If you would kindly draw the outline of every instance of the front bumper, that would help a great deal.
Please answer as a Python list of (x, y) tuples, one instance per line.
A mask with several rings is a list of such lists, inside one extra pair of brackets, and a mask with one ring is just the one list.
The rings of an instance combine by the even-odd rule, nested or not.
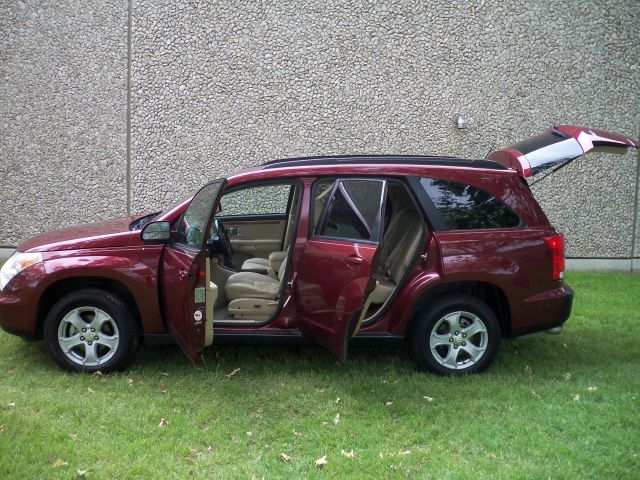
[(0, 327), (7, 332), (16, 335), (27, 337), (36, 337), (35, 322), (24, 321), (30, 317), (30, 307), (18, 297), (8, 294), (0, 294)]
[(37, 313), (41, 282), (45, 275), (43, 264), (37, 264), (26, 269), (16, 275), (0, 294), (0, 328), (12, 334), (35, 339), (37, 335)]

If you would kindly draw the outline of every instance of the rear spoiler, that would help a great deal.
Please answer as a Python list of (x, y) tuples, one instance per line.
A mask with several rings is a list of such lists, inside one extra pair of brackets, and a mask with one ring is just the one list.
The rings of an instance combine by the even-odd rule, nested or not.
[(516, 170), (522, 177), (529, 177), (554, 166), (561, 166), (591, 151), (606, 151), (616, 153), (625, 153), (628, 148), (639, 148), (640, 144), (637, 140), (626, 136), (601, 130), (568, 125), (554, 125), (541, 134), (515, 144), (490, 153), (487, 158), (498, 162), (511, 169)]

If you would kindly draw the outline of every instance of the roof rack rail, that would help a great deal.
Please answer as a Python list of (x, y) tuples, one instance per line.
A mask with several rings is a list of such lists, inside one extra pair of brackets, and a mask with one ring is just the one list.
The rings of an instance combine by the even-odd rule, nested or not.
[(340, 156), (304, 157), (274, 160), (266, 162), (260, 165), (265, 169), (285, 167), (327, 165), (362, 164), (404, 164), (427, 165), (456, 166), (482, 168), (503, 170), (507, 167), (496, 161), (490, 160), (468, 159), (455, 157), (443, 156), (411, 155), (343, 155)]

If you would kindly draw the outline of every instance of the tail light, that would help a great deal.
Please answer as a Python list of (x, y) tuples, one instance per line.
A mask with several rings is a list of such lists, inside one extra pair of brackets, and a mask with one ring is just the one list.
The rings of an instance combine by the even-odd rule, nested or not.
[(549, 247), (552, 255), (552, 276), (553, 280), (562, 280), (564, 276), (565, 262), (565, 247), (564, 236), (561, 234), (557, 234), (552, 236), (544, 237), (544, 240)]

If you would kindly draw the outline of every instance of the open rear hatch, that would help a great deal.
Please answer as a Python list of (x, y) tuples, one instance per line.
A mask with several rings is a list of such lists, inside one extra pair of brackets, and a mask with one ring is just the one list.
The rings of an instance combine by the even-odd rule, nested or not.
[(591, 151), (606, 151), (616, 153), (625, 153), (628, 148), (638, 148), (640, 144), (637, 140), (626, 136), (601, 130), (568, 125), (554, 125), (541, 134), (515, 144), (490, 153), (487, 158), (499, 162), (508, 168), (516, 170), (522, 177), (529, 177), (549, 168), (556, 167), (556, 169)]

